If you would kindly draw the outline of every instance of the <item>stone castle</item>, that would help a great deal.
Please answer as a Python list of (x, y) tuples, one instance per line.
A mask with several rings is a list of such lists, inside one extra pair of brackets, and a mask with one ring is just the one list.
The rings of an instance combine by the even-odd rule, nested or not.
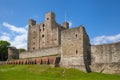
[[(14, 59), (15, 55), (15, 53), (17, 53), (19, 52), (15, 49), (9, 48), (8, 58), (10, 61), (7, 62), (7, 64), (35, 64), (33, 63), (40, 64), (51, 64), (56, 66), (60, 66), (70, 68), (76, 68), (86, 72), (91, 72), (91, 71), (95, 72), (112, 73), (120, 73), (120, 45), (119, 41), (118, 43), (99, 45), (91, 45), (89, 39), (89, 37), (83, 26), (79, 26), (75, 28), (70, 28), (69, 30), (69, 23), (64, 21), (62, 25), (58, 24), (55, 20), (55, 14), (52, 12), (48, 12), (45, 16), (45, 22), (39, 23), (41, 24), (36, 24), (36, 21), (31, 19), (29, 20), (28, 31), (28, 48), (27, 46), (28, 51), (26, 52), (18, 53), (20, 54), (15, 56), (19, 57), (19, 59), (17, 60), (12, 60), (10, 59)], [(10, 57), (13, 55), (14, 55), (14, 57)]]

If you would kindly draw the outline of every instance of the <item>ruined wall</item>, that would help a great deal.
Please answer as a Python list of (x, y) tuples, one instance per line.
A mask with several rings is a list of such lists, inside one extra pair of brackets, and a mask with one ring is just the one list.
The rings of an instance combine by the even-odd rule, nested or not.
[(60, 47), (51, 47), (53, 48), (48, 48), (37, 50), (25, 52), (20, 53), (19, 57), (22, 58), (29, 58), (40, 57), (45, 56), (56, 55), (60, 55), (61, 51), (60, 52)]
[(120, 73), (120, 42), (118, 43), (109, 44), (101, 45), (95, 45), (91, 46), (91, 67), (92, 71), (96, 72), (111, 73)]
[(14, 47), (9, 47), (8, 50), (8, 60), (17, 59), (19, 59), (19, 50), (18, 50)]
[[(87, 35), (84, 28), (83, 27), (73, 28), (73, 29), (66, 29), (66, 30), (64, 30), (61, 32), (61, 61), (60, 64), (61, 66), (63, 66), (63, 67), (73, 67), (73, 68), (77, 68), (81, 70), (86, 71), (86, 68), (85, 68), (85, 62), (84, 62), (85, 60), (84, 60), (84, 57), (87, 57), (84, 55), (84, 52), (86, 54), (86, 50), (85, 49), (88, 49), (86, 48), (88, 44), (87, 43), (89, 43), (89, 42), (86, 42), (86, 45), (84, 46), (85, 43), (84, 43), (84, 39), (85, 41), (89, 40), (89, 39), (87, 39), (89, 37), (84, 35)], [(86, 38), (87, 40), (85, 40)], [(84, 48), (85, 48), (85, 49)]]

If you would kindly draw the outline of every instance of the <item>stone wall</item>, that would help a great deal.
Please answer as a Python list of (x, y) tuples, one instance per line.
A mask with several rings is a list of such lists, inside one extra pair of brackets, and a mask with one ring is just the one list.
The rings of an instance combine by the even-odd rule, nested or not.
[(91, 48), (91, 67), (92, 71), (96, 72), (111, 73), (120, 73), (120, 42), (118, 43), (109, 44), (101, 45), (92, 45)]
[(20, 53), (19, 57), (22, 58), (29, 58), (40, 57), (45, 56), (56, 55), (60, 55), (61, 53), (60, 47), (50, 47), (52, 48), (48, 48), (37, 50), (36, 50), (25, 52)]
[(19, 59), (19, 50), (18, 50), (14, 47), (9, 47), (8, 50), (8, 60), (15, 59)]
[(20, 65), (24, 64), (25, 66), (25, 64), (29, 65), (27, 64), (31, 65), (35, 64), (46, 65), (50, 65), (54, 67), (58, 67), (59, 65), (60, 57), (54, 56), (48, 56), (46, 57), (35, 58), (25, 59), (19, 59), (6, 61), (0, 62), (0, 65), (10, 64), (19, 65), (20, 63)]

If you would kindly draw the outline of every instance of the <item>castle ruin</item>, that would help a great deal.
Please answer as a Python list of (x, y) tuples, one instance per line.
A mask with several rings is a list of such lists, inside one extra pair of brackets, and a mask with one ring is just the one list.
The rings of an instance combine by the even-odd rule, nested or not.
[[(67, 22), (63, 22), (63, 24), (61, 25), (56, 22), (55, 18), (55, 14), (52, 12), (48, 12), (45, 16), (45, 21), (39, 24), (36, 24), (36, 21), (31, 19), (29, 20), (28, 31), (28, 48), (27, 46), (28, 51), (26, 52), (19, 53), (19, 60), (23, 60), (22, 64), (29, 62), (27, 61), (29, 58), (29, 61), (35, 59), (36, 59), (35, 62), (37, 62), (39, 64), (44, 64), (42, 63), (49, 64), (55, 64), (56, 66), (60, 66), (70, 68), (76, 68), (86, 72), (91, 72), (91, 71), (95, 72), (114, 73), (120, 73), (120, 43), (107, 44), (103, 45), (91, 45), (89, 39), (89, 37), (83, 26), (79, 26), (75, 28), (69, 28), (69, 23)], [(17, 63), (15, 60), (14, 63), (16, 62)]]

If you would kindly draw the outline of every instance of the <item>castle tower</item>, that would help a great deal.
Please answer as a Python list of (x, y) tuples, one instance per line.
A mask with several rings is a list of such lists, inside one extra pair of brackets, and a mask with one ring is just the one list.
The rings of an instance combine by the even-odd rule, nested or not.
[(87, 72), (85, 71), (90, 72), (90, 70), (89, 66), (88, 61), (87, 61), (89, 57), (88, 55), (90, 55), (89, 50), (90, 49), (89, 46), (89, 37), (88, 37), (86, 32), (83, 26), (81, 26), (76, 28), (70, 29), (65, 29), (61, 31), (61, 60), (60, 65), (63, 67), (68, 67), (77, 68), (81, 70)]
[(36, 25), (36, 21), (32, 19), (30, 19), (28, 24), (34, 26), (32, 25)]
[(44, 42), (45, 40), (45, 44), (44, 47), (52, 47), (60, 45), (59, 44), (59, 38), (58, 40), (59, 34), (58, 36), (59, 32), (59, 27), (55, 20), (55, 14), (52, 12), (48, 12), (45, 16), (45, 23), (44, 21), (45, 29), (45, 34), (44, 32), (45, 36), (44, 38), (45, 38)]
[(55, 27), (54, 25), (55, 23), (55, 14), (52, 12), (48, 12), (45, 16), (45, 21), (48, 27), (49, 26), (51, 29)]
[(62, 26), (64, 27), (62, 28), (68, 29), (69, 27), (69, 23), (67, 22), (63, 22)]
[(48, 12), (45, 16), (45, 21), (50, 22), (55, 22), (55, 14), (52, 12)]
[(48, 12), (45, 16), (45, 21), (39, 24), (36, 24), (36, 21), (31, 19), (30, 19), (28, 24), (29, 24), (28, 28), (29, 26), (28, 33), (28, 51), (36, 50), (46, 48), (58, 46), (60, 41), (59, 40), (59, 35), (60, 37), (59, 33), (60, 34), (59, 32), (60, 28), (59, 28), (60, 26), (56, 23), (55, 18), (55, 14), (52, 12)]
[(36, 21), (32, 19), (31, 18), (28, 22), (28, 41), (27, 46), (28, 44), (27, 49), (29, 52), (32, 48), (32, 35), (31, 37), (32, 33), (32, 28), (35, 24), (36, 26)]

